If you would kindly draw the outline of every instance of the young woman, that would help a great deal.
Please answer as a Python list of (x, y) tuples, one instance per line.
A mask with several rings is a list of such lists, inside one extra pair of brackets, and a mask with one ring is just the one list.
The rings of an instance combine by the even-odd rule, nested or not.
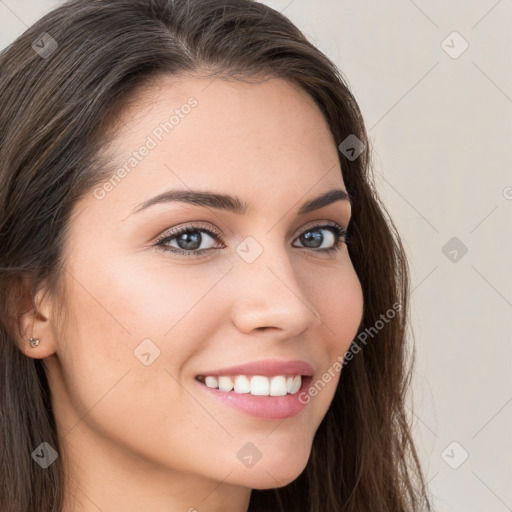
[(411, 370), (407, 357), (408, 268), (400, 238), (372, 184), (369, 144), (359, 109), (337, 68), (281, 13), (250, 0), (70, 0), (39, 20), (0, 55), (0, 508), (3, 512), (182, 511), (411, 512), (431, 509), (405, 410), (405, 398)]

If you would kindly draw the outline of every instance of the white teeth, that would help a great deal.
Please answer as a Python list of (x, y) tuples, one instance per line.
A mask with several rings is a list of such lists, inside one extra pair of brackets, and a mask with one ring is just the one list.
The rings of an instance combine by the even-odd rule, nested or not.
[(286, 378), (283, 376), (277, 376), (273, 377), (270, 383), (270, 396), (283, 396), (287, 394)]
[(234, 392), (242, 394), (246, 393), (250, 393), (251, 389), (251, 386), (249, 381), (247, 377), (242, 375), (235, 378), (234, 389)]
[(299, 376), (295, 376), (293, 380), (292, 385), (291, 394), (294, 394), (300, 389), (301, 385), (301, 377)]
[(212, 376), (209, 376), (205, 378), (205, 383), (208, 387), (213, 388), (218, 388), (218, 381), (216, 377)]
[(251, 394), (256, 395), (269, 395), (269, 391), (270, 387), (269, 380), (266, 376), (253, 376), (251, 379)]
[(223, 391), (231, 391), (233, 388), (233, 382), (231, 378), (226, 376), (221, 376), (218, 378), (219, 384), (219, 389)]
[(203, 382), (210, 388), (217, 388), (222, 391), (228, 392), (233, 391), (240, 394), (248, 393), (259, 396), (283, 396), (288, 393), (293, 394), (297, 393), (301, 386), (303, 378), (299, 375), (293, 376), (275, 376), (271, 377), (261, 376), (255, 376), (249, 377), (244, 375), (240, 375), (235, 377), (225, 376), (209, 376), (205, 377)]

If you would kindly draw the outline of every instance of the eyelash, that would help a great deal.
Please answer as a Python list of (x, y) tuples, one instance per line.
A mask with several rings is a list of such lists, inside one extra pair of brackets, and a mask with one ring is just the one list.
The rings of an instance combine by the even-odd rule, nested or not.
[[(220, 234), (200, 225), (189, 225), (166, 233), (157, 240), (154, 245), (164, 251), (189, 257), (202, 257), (202, 254), (214, 249), (213, 248), (190, 251), (179, 249), (174, 247), (170, 248), (164, 245), (184, 233), (198, 232), (205, 233), (224, 244)], [(298, 235), (297, 239), (308, 232), (324, 229), (329, 229), (334, 235), (336, 239), (334, 244), (331, 248), (325, 249), (319, 249), (305, 248), (311, 251), (329, 254), (336, 253), (340, 250), (342, 243), (348, 244), (347, 233), (345, 229), (333, 222), (323, 224), (311, 227), (306, 229)]]

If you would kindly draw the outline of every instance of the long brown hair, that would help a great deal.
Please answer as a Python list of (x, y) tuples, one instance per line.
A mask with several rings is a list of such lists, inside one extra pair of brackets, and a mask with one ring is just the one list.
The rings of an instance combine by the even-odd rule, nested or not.
[(60, 457), (44, 471), (30, 455), (44, 441), (59, 451), (59, 441), (43, 359), (28, 358), (20, 349), (19, 316), (33, 306), (33, 298), (40, 290), (64, 301), (59, 286), (62, 280), (66, 231), (75, 202), (109, 177), (111, 169), (98, 165), (107, 121), (135, 90), (158, 76), (198, 72), (212, 77), (246, 79), (256, 75), (278, 77), (293, 81), (310, 94), (323, 114), (338, 145), (351, 136), (357, 137), (361, 155), (339, 151), (344, 181), (353, 204), (348, 234), (350, 257), (363, 289), (364, 315), (353, 347), (353, 358), (344, 365), (334, 399), (316, 433), (307, 467), (294, 482), (276, 489), (252, 491), (249, 511), (372, 512), (413, 512), (431, 510), (426, 486), (414, 445), (405, 402), (415, 355), (409, 361), (406, 334), (408, 323), (408, 263), (397, 231), (373, 184), (369, 143), (360, 110), (341, 73), (283, 14), (253, 0), (70, 0), (43, 17), (0, 54), (0, 508), (3, 512), (62, 511), (64, 473)]

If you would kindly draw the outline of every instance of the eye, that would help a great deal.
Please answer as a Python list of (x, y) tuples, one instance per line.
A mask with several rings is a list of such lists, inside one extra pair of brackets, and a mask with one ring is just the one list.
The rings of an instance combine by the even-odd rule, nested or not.
[[(158, 239), (154, 245), (162, 250), (186, 256), (191, 256), (200, 257), (205, 253), (215, 248), (211, 243), (211, 241), (219, 240), (223, 245), (223, 241), (220, 233), (211, 230), (201, 225), (190, 225), (184, 227), (175, 229), (167, 232)], [(327, 223), (323, 225), (313, 226), (303, 231), (296, 240), (299, 240), (302, 246), (315, 252), (324, 253), (330, 253), (339, 251), (342, 243), (347, 243), (347, 235), (345, 229), (335, 223)], [(206, 241), (207, 247), (200, 248)], [(323, 231), (328, 233), (327, 237), (321, 233)], [(327, 247), (321, 247), (327, 240)]]
[[(154, 244), (163, 250), (187, 256), (199, 256), (204, 252), (214, 247), (199, 248), (203, 242), (209, 238), (213, 240), (217, 239), (222, 242), (220, 234), (199, 225), (190, 225), (167, 232)], [(178, 246), (168, 246), (172, 241)]]
[[(322, 253), (329, 253), (339, 251), (340, 247), (343, 242), (347, 243), (347, 234), (345, 229), (334, 223), (329, 223), (323, 225), (311, 227), (302, 232), (297, 239), (307, 248), (315, 250)], [(328, 247), (318, 250), (326, 240), (328, 243)], [(327, 237), (321, 234), (322, 230), (329, 233)]]

